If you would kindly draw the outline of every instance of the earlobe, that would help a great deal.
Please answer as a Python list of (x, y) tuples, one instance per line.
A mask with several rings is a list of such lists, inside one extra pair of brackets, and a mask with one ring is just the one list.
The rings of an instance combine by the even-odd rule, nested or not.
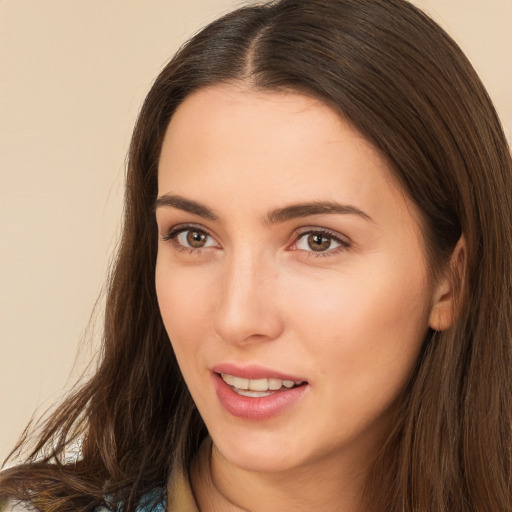
[(458, 314), (458, 304), (464, 281), (466, 262), (466, 243), (463, 235), (461, 236), (456, 245), (451, 256), (448, 267), (437, 283), (434, 290), (432, 307), (429, 319), (429, 324), (430, 328), (437, 331), (441, 331), (449, 329), (453, 324)]

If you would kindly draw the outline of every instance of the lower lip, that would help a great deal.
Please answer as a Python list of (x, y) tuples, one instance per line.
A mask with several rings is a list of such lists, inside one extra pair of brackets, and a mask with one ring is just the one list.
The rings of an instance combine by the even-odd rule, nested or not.
[(258, 421), (270, 419), (279, 415), (300, 400), (309, 386), (306, 384), (293, 388), (282, 391), (278, 391), (270, 395), (263, 397), (248, 397), (240, 395), (234, 391), (231, 387), (223, 381), (219, 374), (213, 373), (213, 379), (216, 393), (221, 404), (227, 412), (236, 417), (248, 420)]

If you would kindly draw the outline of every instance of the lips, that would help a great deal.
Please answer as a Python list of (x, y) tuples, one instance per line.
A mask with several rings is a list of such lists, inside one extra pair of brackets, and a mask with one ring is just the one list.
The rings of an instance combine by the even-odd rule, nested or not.
[(269, 419), (278, 416), (294, 405), (305, 393), (309, 386), (306, 380), (298, 377), (255, 366), (242, 368), (231, 365), (221, 365), (213, 368), (213, 381), (217, 396), (224, 409), (233, 416), (252, 421)]

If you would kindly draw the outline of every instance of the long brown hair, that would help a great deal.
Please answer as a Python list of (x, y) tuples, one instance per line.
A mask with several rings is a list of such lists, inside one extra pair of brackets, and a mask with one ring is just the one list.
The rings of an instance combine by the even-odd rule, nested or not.
[[(187, 467), (206, 430), (183, 381), (159, 314), (154, 284), (157, 237), (153, 208), (157, 193), (157, 167), (164, 132), (175, 109), (191, 92), (215, 83), (241, 81), (263, 90), (294, 90), (320, 99), (347, 119), (389, 159), (397, 179), (422, 213), (421, 223), (430, 269), (435, 273), (445, 266), (462, 234), (467, 248), (457, 322), (445, 332), (429, 332), (414, 372), (397, 408), (396, 424), (369, 473), (365, 494), (368, 511), (491, 512), (512, 510), (512, 388), (512, 164), (509, 149), (493, 105), (474, 70), (452, 39), (422, 12), (403, 0), (283, 0), (241, 8), (212, 23), (187, 43), (163, 70), (148, 94), (135, 128), (129, 154), (123, 236), (108, 290), (103, 351), (98, 370), (89, 382), (71, 395), (44, 426), (25, 463), (5, 471), (0, 478), (0, 497), (24, 499), (43, 511), (89, 510), (107, 498), (124, 501), (126, 512), (133, 511), (140, 497), (151, 488), (164, 487), (173, 467)], [(66, 448), (77, 438), (81, 443), (81, 456), (71, 464), (65, 460)]]

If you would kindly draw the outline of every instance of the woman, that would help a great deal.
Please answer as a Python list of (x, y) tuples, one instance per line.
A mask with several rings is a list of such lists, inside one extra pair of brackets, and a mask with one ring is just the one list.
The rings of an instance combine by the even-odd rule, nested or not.
[[(510, 376), (512, 329), (512, 165), (507, 143), (492, 105), (473, 69), (451, 39), (431, 20), (403, 0), (283, 0), (271, 4), (242, 8), (211, 24), (184, 46), (157, 79), (144, 104), (132, 140), (128, 168), (125, 228), (108, 293), (103, 360), (91, 381), (69, 398), (47, 423), (27, 464), (5, 471), (0, 481), (0, 496), (25, 501), (41, 510), (93, 510), (97, 507), (128, 510), (198, 510), (483, 511), (511, 510), (511, 409)], [(79, 440), (82, 455), (70, 463), (65, 452)]]

